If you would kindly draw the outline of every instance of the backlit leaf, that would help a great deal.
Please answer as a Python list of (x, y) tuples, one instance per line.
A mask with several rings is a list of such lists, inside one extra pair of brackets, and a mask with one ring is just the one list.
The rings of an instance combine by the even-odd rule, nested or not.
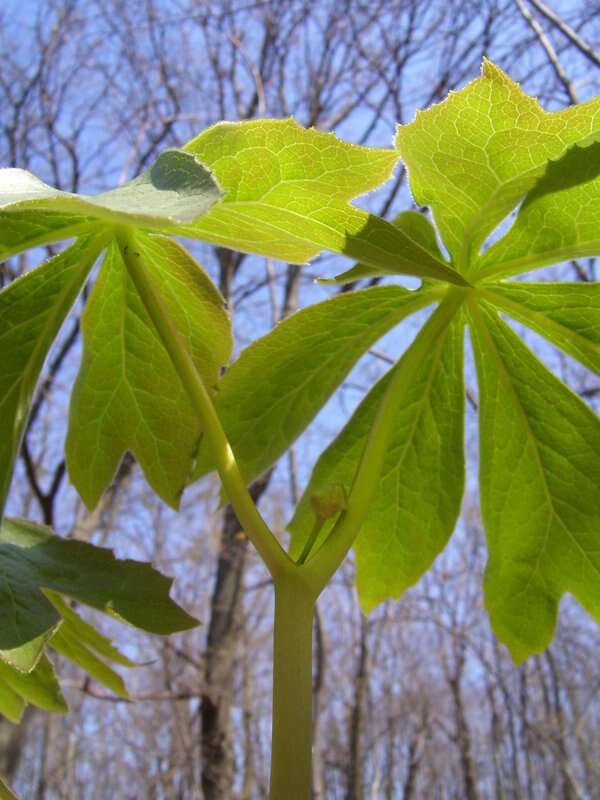
[(114, 223), (151, 226), (162, 226), (189, 222), (207, 211), (221, 196), (221, 191), (208, 169), (190, 154), (180, 150), (173, 149), (162, 152), (153, 165), (134, 179), (117, 188), (92, 196), (64, 192), (51, 187), (26, 170), (12, 168), (0, 170), (0, 209), (7, 211), (29, 212), (33, 225), (39, 211), (79, 216), (83, 222), (91, 217)]
[[(392, 221), (392, 225), (399, 229), (433, 256), (441, 261), (445, 260), (439, 248), (435, 230), (425, 215), (414, 211), (405, 211), (397, 215)], [(387, 269), (364, 263), (359, 263), (349, 270), (331, 279), (319, 279), (318, 283), (329, 284), (344, 284), (367, 278), (389, 274), (399, 274), (401, 270)]]
[(485, 598), (492, 625), (517, 662), (547, 646), (552, 638), (560, 598), (565, 591), (571, 592), (596, 620), (600, 620), (600, 421), (585, 404), (552, 375), (485, 303), (471, 306), (472, 338), (478, 374), (480, 401), (480, 483), (482, 515), (488, 546), (489, 560), (485, 577)]
[(500, 69), (486, 60), (480, 77), (458, 92), (452, 92), (443, 102), (417, 114), (414, 121), (398, 128), (396, 144), (409, 172), (410, 184), (417, 204), (430, 206), (443, 240), (457, 269), (465, 273), (487, 237), (533, 187), (543, 174), (549, 161), (559, 159), (571, 145), (588, 140), (600, 127), (600, 98), (556, 112), (546, 112), (534, 98), (528, 96)]
[(0, 714), (11, 722), (16, 723), (20, 721), (25, 705), (25, 700), (0, 679)]
[(66, 316), (82, 288), (91, 268), (106, 242), (97, 236), (81, 240), (37, 269), (27, 273), (0, 292), (0, 347), (4, 356), (0, 373), (0, 521), (15, 462), (27, 420), (31, 399), (48, 352)]
[[(387, 331), (409, 315), (434, 302), (436, 298), (435, 291), (412, 292), (397, 286), (386, 286), (338, 296), (300, 311), (282, 322), (271, 332), (248, 347), (223, 377), (216, 400), (216, 408), (244, 476), (249, 483), (276, 460), (307, 426), (364, 352)], [(210, 456), (204, 443), (200, 450), (194, 477), (198, 477), (213, 468)]]
[(0, 211), (0, 261), (16, 253), (45, 244), (93, 233), (99, 222), (92, 217), (84, 218), (80, 215), (36, 209), (35, 212), (26, 209), (19, 211)]
[[(83, 349), (82, 365), (72, 393), (69, 426), (66, 444), (67, 466), (71, 480), (89, 508), (93, 508), (113, 477), (124, 453), (129, 449), (139, 462), (151, 487), (171, 506), (178, 507), (181, 493), (189, 477), (201, 436), (200, 425), (186, 392), (128, 274), (116, 243), (111, 243), (82, 319)], [(151, 279), (159, 289), (167, 309), (209, 390), (217, 384), (220, 367), (228, 361), (232, 345), (229, 319), (220, 295), (198, 264), (176, 243), (162, 236), (151, 236), (138, 232), (136, 244)]]
[(224, 192), (223, 200), (203, 218), (178, 230), (182, 235), (198, 238), (241, 251), (261, 254), (302, 264), (325, 249), (343, 254), (387, 272), (403, 273), (458, 283), (463, 281), (447, 264), (433, 255), (388, 222), (349, 205), (350, 200), (371, 190), (389, 178), (397, 160), (395, 151), (355, 146), (340, 140), (332, 134), (306, 129), (289, 120), (259, 120), (240, 123), (220, 123), (206, 130), (185, 146), (185, 150), (194, 154), (212, 170)]
[(34, 669), (26, 673), (0, 660), (0, 685), (3, 684), (24, 700), (44, 710), (49, 711), (66, 713), (68, 708), (57, 681), (52, 664), (46, 655), (42, 655)]
[(117, 695), (124, 698), (128, 696), (122, 677), (102, 660), (99, 655), (129, 667), (135, 666), (132, 662), (121, 654), (111, 643), (111, 642), (91, 625), (83, 620), (76, 612), (55, 593), (45, 591), (46, 594), (60, 614), (62, 619), (61, 624), (50, 640), (50, 647), (83, 669), (88, 675), (93, 677)]
[[(398, 410), (397, 423), (390, 441), (377, 493), (355, 542), (357, 586), (362, 607), (366, 611), (387, 597), (398, 597), (423, 574), (446, 544), (456, 522), (464, 487), (464, 446), (463, 442), (464, 392), (462, 373), (463, 323), (457, 318), (422, 363), (414, 380), (405, 390), (405, 402)], [(367, 395), (343, 430), (318, 460), (304, 495), (288, 528), (292, 534), (291, 557), (302, 549), (314, 519), (309, 497), (332, 481), (350, 487), (366, 439), (394, 370), (401, 368), (401, 361)], [(324, 540), (335, 521), (331, 519), (322, 529), (319, 540)]]
[(489, 275), (506, 276), (569, 259), (600, 255), (600, 143), (596, 142), (586, 147), (574, 147), (558, 160), (549, 162), (545, 173), (525, 198), (513, 225), (504, 237), (486, 251), (474, 268), (473, 275), (482, 280)]
[(556, 283), (505, 282), (496, 284), (486, 284), (480, 295), (512, 317), (543, 336), (596, 373), (600, 375), (600, 283)]

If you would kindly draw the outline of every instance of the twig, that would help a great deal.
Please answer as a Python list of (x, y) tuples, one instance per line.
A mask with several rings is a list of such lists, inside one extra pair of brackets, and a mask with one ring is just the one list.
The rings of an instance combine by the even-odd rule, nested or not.
[(540, 0), (529, 0), (529, 2), (565, 36), (582, 54), (596, 65), (600, 67), (600, 57), (593, 48), (589, 45), (566, 23), (562, 20), (549, 8)]
[(567, 76), (551, 43), (537, 20), (525, 6), (522, 0), (515, 0), (516, 4), (524, 18), (534, 32), (540, 44), (544, 50), (559, 80), (563, 86), (573, 104), (577, 104), (578, 101), (577, 96)]

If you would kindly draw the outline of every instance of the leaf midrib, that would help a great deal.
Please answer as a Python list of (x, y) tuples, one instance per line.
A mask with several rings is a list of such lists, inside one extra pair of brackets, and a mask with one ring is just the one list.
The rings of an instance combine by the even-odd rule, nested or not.
[[(473, 263), (468, 275), (477, 284), (484, 282), (514, 275), (578, 258), (587, 257), (594, 257), (600, 255), (600, 238), (582, 243), (574, 244), (544, 252), (524, 256), (503, 262), (495, 262), (481, 271), (477, 270), (477, 260)], [(498, 245), (504, 240), (500, 239)], [(509, 236), (509, 230), (505, 236)]]
[[(419, 423), (424, 412), (425, 405), (429, 398), (435, 375), (436, 375), (442, 352), (446, 342), (451, 326), (449, 325), (443, 337), (439, 338), (431, 363), (427, 378), (426, 388), (421, 394), (411, 428), (400, 457), (392, 469), (396, 472), (396, 497), (399, 498), (400, 492), (400, 471), (411, 445)], [(390, 549), (392, 545), (391, 538), (398, 540), (399, 536), (398, 531), (398, 520), (402, 511), (399, 500), (396, 504), (396, 509), (394, 531), (393, 537), (390, 537), (386, 550)], [(382, 471), (381, 479), (383, 482), (384, 476)]]
[[(282, 212), (304, 223), (308, 221), (312, 224), (327, 230), (336, 236), (346, 236), (348, 232), (342, 231), (319, 219), (314, 218), (312, 214), (325, 209), (336, 211), (342, 210), (346, 213), (351, 212), (357, 219), (362, 218), (366, 224), (371, 214), (354, 206), (339, 204), (338, 208), (329, 203), (312, 210), (309, 214), (303, 214), (288, 208), (282, 207), (259, 201), (235, 201), (215, 206), (214, 217), (223, 211), (229, 214), (237, 215), (243, 220), (256, 224), (257, 220), (252, 216), (243, 213), (245, 208), (249, 209), (256, 208), (263, 211), (276, 212)], [(444, 270), (455, 271), (448, 262), (437, 258), (417, 242), (401, 232), (398, 228), (394, 228), (394, 233), (404, 236), (409, 244), (431, 264), (432, 261)], [(318, 249), (322, 249), (322, 242), (316, 242), (308, 235), (291, 233), (291, 236), (299, 242), (307, 243)], [(282, 227), (275, 222), (261, 218), (260, 224), (290, 236), (288, 228)], [(370, 247), (390, 256), (392, 251), (382, 248), (375, 243), (370, 242)], [(197, 225), (201, 230), (204, 219), (210, 224), (210, 211)], [(409, 260), (405, 255), (397, 254), (399, 262)], [(419, 264), (415, 260), (415, 268), (419, 269)], [(230, 240), (231, 236), (219, 238)], [(355, 236), (358, 234), (349, 234)]]

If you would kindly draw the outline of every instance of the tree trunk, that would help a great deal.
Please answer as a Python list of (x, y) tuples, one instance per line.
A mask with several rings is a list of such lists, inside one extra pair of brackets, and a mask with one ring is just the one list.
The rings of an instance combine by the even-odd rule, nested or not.
[(464, 797), (468, 800), (478, 800), (478, 795), (475, 772), (471, 750), (470, 733), (466, 717), (460, 684), (464, 666), (465, 653), (463, 643), (459, 641), (456, 645), (455, 668), (453, 672), (449, 671), (447, 677), (454, 706), (456, 721), (456, 735), (460, 758), (464, 787)]
[(324, 635), (324, 628), (321, 609), (316, 601), (314, 619), (315, 659), (315, 669), (313, 681), (313, 705), (312, 728), (313, 753), (312, 764), (312, 800), (326, 800), (325, 789), (321, 729), (321, 714), (323, 706), (324, 678), (326, 663), (326, 649)]
[(19, 725), (14, 725), (6, 720), (0, 718), (0, 773), (7, 779), (9, 783), (13, 782), (23, 755), (27, 739), (29, 723), (33, 715), (34, 711), (33, 706), (27, 706), (24, 711)]
[(350, 719), (349, 740), (349, 762), (347, 792), (346, 796), (347, 800), (363, 800), (362, 773), (361, 738), (362, 735), (365, 699), (368, 679), (368, 645), (367, 641), (368, 625), (366, 618), (361, 614), (361, 625), (359, 651), (359, 657), (354, 682), (354, 703)]

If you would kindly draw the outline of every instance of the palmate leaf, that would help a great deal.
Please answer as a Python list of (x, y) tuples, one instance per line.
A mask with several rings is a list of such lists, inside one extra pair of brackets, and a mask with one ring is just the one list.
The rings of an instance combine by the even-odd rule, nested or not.
[[(197, 623), (169, 598), (169, 590), (172, 582), (146, 564), (129, 560), (117, 560), (111, 551), (74, 540), (66, 540), (56, 536), (47, 528), (25, 520), (5, 519), (0, 530), (0, 661), (23, 672), (31, 671), (39, 660), (46, 642), (54, 635), (61, 621), (61, 614), (44, 590), (75, 599), (149, 632), (164, 634), (193, 627)], [(82, 644), (113, 660), (119, 660), (106, 644), (90, 635), (67, 614), (67, 632), (75, 633)]]
[[(0, 521), (16, 457), (21, 442), (33, 393), (45, 359), (65, 318), (81, 289), (96, 259), (112, 237), (114, 223), (168, 228), (177, 223), (189, 221), (206, 212), (221, 196), (221, 190), (207, 169), (193, 156), (182, 151), (173, 150), (162, 153), (151, 168), (120, 188), (91, 197), (73, 195), (52, 188), (24, 170), (0, 169), (0, 257), (41, 243), (90, 232), (61, 254), (13, 283), (0, 293), (0, 340), (6, 364), (0, 375)], [(193, 294), (190, 288), (196, 282), (195, 296), (200, 292), (217, 304), (216, 291), (195, 265), (190, 266), (174, 245), (164, 245), (165, 256), (158, 256), (161, 245), (157, 238), (150, 249), (148, 259), (171, 277), (163, 281), (171, 294)], [(218, 325), (206, 332), (206, 314), (201, 315), (201, 322), (193, 324), (195, 353), (201, 359), (200, 335), (207, 341), (204, 351), (218, 351), (221, 343), (227, 349), (229, 340)], [(186, 476), (178, 476), (180, 483), (176, 490), (171, 486), (162, 488), (171, 503), (176, 503), (176, 491), (181, 491)], [(193, 314), (198, 310), (198, 303), (189, 302)], [(221, 336), (218, 345), (212, 345), (212, 336)], [(168, 260), (173, 259), (172, 275)]]
[(260, 120), (243, 123), (220, 123), (206, 130), (184, 147), (212, 170), (224, 191), (223, 200), (204, 217), (180, 229), (181, 234), (242, 251), (260, 254), (302, 264), (323, 250), (340, 253), (370, 265), (385, 273), (403, 273), (461, 284), (463, 280), (445, 262), (389, 223), (347, 204), (351, 199), (373, 189), (389, 178), (397, 160), (394, 151), (355, 146), (337, 139), (333, 134), (305, 129), (289, 120)]
[[(82, 365), (72, 393), (66, 448), (67, 465), (71, 479), (86, 504), (92, 509), (112, 478), (125, 451), (130, 450), (137, 458), (149, 483), (159, 496), (173, 507), (178, 506), (181, 493), (189, 477), (201, 436), (200, 421), (128, 274), (117, 244), (111, 243), (82, 319), (83, 349)], [(220, 367), (229, 360), (232, 344), (229, 319), (221, 296), (196, 262), (176, 243), (162, 236), (151, 236), (139, 231), (135, 242), (151, 280), (158, 286), (168, 311), (208, 388), (214, 387), (218, 381)]]
[[(600, 99), (553, 114), (546, 112), (495, 66), (485, 61), (482, 77), (399, 129), (396, 142), (408, 168), (410, 184), (417, 203), (429, 205), (452, 262), (474, 285), (462, 292), (476, 360), (480, 400), (480, 484), (482, 515), (489, 551), (484, 596), (494, 630), (517, 662), (549, 645), (561, 595), (569, 591), (600, 622), (600, 421), (587, 405), (555, 378), (501, 319), (500, 312), (521, 322), (598, 374), (600, 370), (600, 295), (598, 283), (571, 284), (508, 282), (501, 278), (580, 255), (600, 255), (598, 232)], [(375, 500), (355, 542), (357, 586), (364, 609), (389, 596), (395, 597), (422, 574), (449, 536), (459, 507), (462, 468), (462, 382), (460, 358), (449, 358), (457, 373), (432, 369), (437, 350), (423, 354), (421, 371), (404, 393), (413, 399), (398, 409), (398, 428), (390, 442)], [(339, 483), (349, 491), (371, 423), (381, 408), (387, 375), (367, 396), (341, 434), (321, 456), (291, 524), (293, 554), (300, 552), (315, 525), (309, 498), (325, 486)], [(492, 230), (522, 201), (513, 226), (480, 256), (479, 250)], [(415, 217), (422, 234), (412, 233), (427, 249), (437, 248), (437, 236)], [(370, 276), (370, 268), (360, 265), (337, 278), (341, 282)], [(325, 522), (313, 552), (324, 542), (336, 519)], [(419, 336), (388, 375), (394, 373), (418, 346)], [(415, 421), (408, 436), (405, 419), (412, 411)], [(419, 398), (429, 410), (417, 421)], [(450, 289), (440, 288), (436, 296), (439, 302)], [(458, 317), (448, 330), (461, 327)], [(451, 332), (444, 347), (451, 348)]]
[(466, 273), (485, 239), (535, 185), (547, 168), (550, 161), (558, 159), (573, 145), (586, 142), (598, 131), (600, 124), (600, 98), (556, 112), (547, 112), (496, 66), (486, 60), (480, 77), (459, 92), (452, 93), (445, 101), (417, 114), (413, 122), (398, 128), (396, 144), (409, 171), (411, 187), (417, 203), (430, 207), (444, 243), (451, 255), (453, 263), (460, 272)]

